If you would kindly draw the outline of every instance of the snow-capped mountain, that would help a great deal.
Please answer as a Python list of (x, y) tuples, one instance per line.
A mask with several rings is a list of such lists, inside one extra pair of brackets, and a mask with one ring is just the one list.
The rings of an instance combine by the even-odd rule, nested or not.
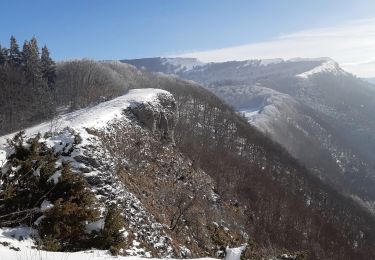
[(226, 101), (238, 111), (244, 114), (252, 124), (271, 136), (274, 140), (286, 147), (290, 153), (315, 172), (319, 177), (335, 184), (336, 188), (341, 189), (355, 197), (368, 206), (373, 207), (375, 200), (375, 192), (372, 188), (375, 184), (375, 156), (372, 152), (375, 148), (375, 112), (375, 89), (370, 85), (343, 70), (336, 62), (329, 58), (306, 59), (304, 58), (265, 60), (232, 61), (219, 63), (208, 63), (195, 66), (188, 70), (171, 72), (166, 61), (162, 62), (163, 58), (126, 60), (126, 62), (153, 72), (172, 73), (184, 79), (192, 80), (201, 84)]
[[(331, 73), (335, 75), (343, 74), (347, 73), (344, 70), (339, 67), (338, 63), (330, 59), (329, 59), (322, 61), (321, 65), (318, 66), (310, 70), (297, 75), (295, 76), (302, 78), (307, 78), (316, 74), (325, 73)], [(302, 61), (304, 60), (299, 60)]]

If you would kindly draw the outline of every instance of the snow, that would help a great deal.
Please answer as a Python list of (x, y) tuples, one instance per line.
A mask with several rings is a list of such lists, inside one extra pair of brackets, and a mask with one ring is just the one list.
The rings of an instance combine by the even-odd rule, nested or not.
[(334, 61), (330, 59), (329, 59), (325, 61), (320, 65), (316, 67), (311, 70), (307, 71), (297, 75), (295, 76), (306, 79), (315, 74), (320, 73), (324, 73), (328, 72), (332, 73), (336, 75), (340, 72), (344, 72), (339, 68), (338, 64)]
[(238, 69), (242, 67), (257, 66), (266, 66), (274, 64), (276, 64), (284, 62), (284, 60), (280, 58), (276, 58), (274, 59), (269, 59), (251, 60), (247, 60), (242, 62), (240, 66), (237, 67), (237, 69)]
[[(29, 259), (33, 259), (33, 258), (28, 255), (26, 251), (29, 251), (34, 244), (32, 237), (38, 233), (30, 227), (20, 226), (13, 228), (0, 228), (0, 260), (10, 260)], [(35, 256), (35, 259), (40, 259)], [(19, 250), (21, 251), (14, 251)]]
[(284, 60), (280, 58), (276, 58), (274, 59), (262, 59), (260, 63), (260, 65), (265, 66), (267, 66), (271, 64), (276, 64), (284, 62)]
[(44, 200), (41, 205), (41, 211), (43, 212), (47, 210), (52, 208), (54, 206), (50, 201), (46, 200)]
[(204, 65), (205, 63), (202, 62), (195, 58), (181, 58), (178, 57), (174, 58), (163, 58), (162, 61), (163, 64), (170, 64), (176, 67), (175, 71), (174, 72), (176, 73), (183, 70), (191, 70), (195, 68), (196, 67)]
[(245, 249), (246, 247), (246, 245), (243, 245), (243, 246), (236, 248), (227, 248), (226, 251), (226, 255), (224, 259), (225, 260), (240, 260), (241, 254)]
[(7, 154), (6, 150), (1, 150), (1, 147), (0, 150), (0, 167), (4, 166), (2, 165), (5, 164), (6, 160), (6, 154)]
[[(92, 127), (99, 128), (104, 127), (113, 119), (121, 117), (123, 110), (130, 106), (144, 102), (154, 102), (157, 98), (159, 94), (172, 95), (165, 90), (148, 88), (149, 89), (135, 89), (131, 90), (126, 94), (115, 99), (101, 103), (93, 107), (86, 108), (62, 115), (61, 115), (52, 121), (45, 122), (25, 130), (25, 134), (28, 136), (32, 136), (38, 133), (42, 134), (53, 129), (54, 131), (61, 130), (67, 127), (74, 129), (81, 133), (83, 129)], [(11, 134), (0, 137), (0, 167), (6, 160), (6, 156), (11, 152), (7, 146), (6, 140), (12, 138), (16, 133)], [(57, 137), (57, 142), (61, 142), (61, 139)], [(55, 130), (54, 126), (59, 127)]]
[(257, 114), (258, 115), (260, 113), (260, 109), (258, 108), (256, 109), (250, 109), (240, 110), (239, 112), (245, 116), (249, 121), (250, 123), (254, 121)]
[(105, 221), (104, 219), (100, 219), (94, 222), (92, 222), (86, 225), (86, 231), (87, 233), (91, 233), (93, 231), (99, 231), (103, 229), (104, 227)]
[[(36, 231), (31, 228), (21, 226), (14, 228), (0, 228), (0, 260), (18, 260), (22, 259), (33, 260), (59, 260), (63, 259), (76, 260), (110, 260), (114, 259), (121, 260), (140, 260), (145, 258), (134, 256), (111, 256), (109, 252), (104, 250), (94, 250), (74, 252), (50, 252), (36, 249), (31, 236), (36, 236)], [(214, 258), (199, 258), (203, 260), (214, 260)], [(156, 258), (147, 258), (151, 260), (156, 260)]]
[(48, 182), (53, 181), (54, 184), (57, 184), (58, 182), (58, 180), (61, 175), (61, 171), (59, 170), (60, 171), (56, 171), (50, 178), (49, 176)]

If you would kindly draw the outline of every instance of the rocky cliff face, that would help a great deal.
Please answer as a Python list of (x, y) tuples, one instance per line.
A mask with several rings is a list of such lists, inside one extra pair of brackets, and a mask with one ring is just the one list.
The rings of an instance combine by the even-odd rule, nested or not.
[[(238, 205), (234, 206), (228, 201), (224, 201), (214, 192), (216, 184), (211, 177), (201, 170), (194, 168), (192, 162), (177, 149), (174, 143), (174, 132), (177, 119), (177, 106), (173, 97), (169, 94), (157, 94), (157, 102), (147, 102), (133, 103), (124, 113), (125, 117), (109, 125), (106, 131), (100, 131), (96, 134), (104, 151), (108, 151), (113, 166), (113, 174), (128, 191), (136, 197), (144, 211), (154, 229), (147, 227), (146, 223), (133, 223), (131, 227), (137, 234), (143, 234), (136, 240), (144, 246), (144, 250), (154, 256), (164, 257), (168, 256), (181, 257), (218, 256), (223, 252), (224, 241), (232, 246), (239, 246), (247, 241), (247, 236), (244, 230), (244, 209)], [(225, 232), (220, 234), (222, 241), (216, 238), (218, 232), (222, 232), (225, 228)], [(124, 204), (119, 200), (118, 205)], [(159, 237), (163, 237), (162, 242)]]
[(136, 104), (130, 107), (129, 111), (134, 114), (139, 121), (143, 124), (154, 134), (159, 137), (161, 141), (168, 142), (174, 142), (174, 131), (177, 121), (177, 107), (176, 103), (174, 99), (167, 95), (160, 94), (158, 97), (159, 102), (156, 104), (148, 103), (144, 103)]

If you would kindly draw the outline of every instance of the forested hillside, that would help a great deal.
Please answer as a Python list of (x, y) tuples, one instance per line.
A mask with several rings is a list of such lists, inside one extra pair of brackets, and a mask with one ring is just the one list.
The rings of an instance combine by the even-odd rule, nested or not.
[(355, 199), (362, 205), (375, 212), (375, 193), (373, 188), (375, 184), (374, 165), (375, 158), (373, 152), (375, 145), (375, 119), (373, 111), (375, 110), (375, 90), (370, 84), (343, 70), (338, 63), (329, 58), (298, 58), (287, 60), (282, 59), (234, 61), (211, 63), (202, 63), (197, 60), (186, 58), (147, 58), (126, 61), (141, 69), (161, 73), (174, 74), (184, 79), (196, 81), (234, 107), (240, 113), (244, 114), (250, 123), (281, 145), (294, 157), (305, 165), (321, 179)]
[[(248, 124), (247, 120), (239, 115), (222, 101), (198, 85), (165, 76), (152, 75), (150, 81), (154, 86), (165, 89), (173, 93), (179, 105), (179, 120), (176, 130), (176, 142), (179, 148), (193, 160), (196, 167), (200, 167), (217, 181), (219, 194), (231, 199), (235, 199), (247, 208), (247, 230), (261, 246), (272, 245), (276, 248), (286, 248), (292, 251), (305, 250), (311, 259), (370, 258), (375, 254), (373, 247), (375, 240), (375, 219), (366, 209), (317, 178), (288, 154), (281, 146), (275, 143), (268, 137)], [(364, 230), (368, 230), (364, 236)]]
[(56, 77), (55, 67), (55, 63), (50, 57), (47, 46), (42, 47), (41, 54), (35, 36), (29, 41), (25, 41), (21, 50), (15, 38), (12, 36), (10, 40), (10, 45), (9, 49), (0, 47), (0, 88), (1, 92), (0, 99), (0, 135), (8, 132), (17, 130), (53, 116), (55, 110), (54, 95), (54, 85)]

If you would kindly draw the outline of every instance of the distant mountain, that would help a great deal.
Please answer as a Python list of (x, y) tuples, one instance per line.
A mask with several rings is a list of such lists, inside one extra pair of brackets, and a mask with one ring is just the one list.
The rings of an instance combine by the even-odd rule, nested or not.
[(375, 203), (375, 172), (375, 112), (375, 87), (343, 70), (336, 62), (329, 58), (306, 59), (300, 58), (285, 60), (280, 59), (264, 60), (233, 61), (218, 63), (208, 63), (202, 64), (198, 60), (178, 58), (151, 58), (149, 59), (127, 60), (122, 61), (146, 70), (168, 74), (174, 74), (184, 79), (192, 80), (201, 84), (223, 99), (246, 117), (254, 125), (286, 148), (290, 153), (315, 172), (317, 176), (358, 200), (363, 205), (373, 210)]

